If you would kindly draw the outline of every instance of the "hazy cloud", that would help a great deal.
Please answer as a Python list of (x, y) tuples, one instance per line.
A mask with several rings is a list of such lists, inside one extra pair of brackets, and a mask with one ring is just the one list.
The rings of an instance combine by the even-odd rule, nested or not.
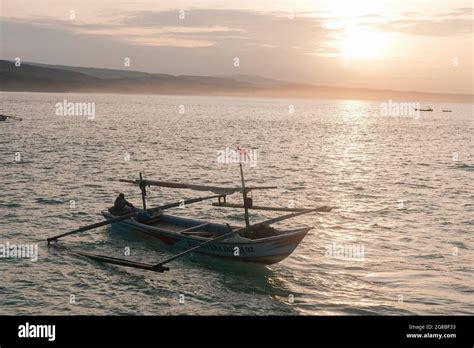
[(471, 16), (471, 20), (472, 19), (474, 12), (474, 8), (466, 7), (462, 7), (464, 8), (458, 8), (453, 11), (448, 13), (438, 14), (439, 17), (460, 17)]
[[(151, 29), (158, 30), (152, 35), (163, 35), (169, 38), (176, 38), (178, 43), (180, 39), (195, 40), (213, 40), (216, 45), (226, 45), (226, 40), (230, 43), (234, 40), (243, 40), (248, 45), (253, 45), (262, 47), (277, 46), (281, 47), (302, 46), (310, 47), (313, 43), (324, 40), (334, 31), (323, 26), (324, 20), (320, 18), (314, 18), (306, 16), (296, 16), (291, 20), (287, 14), (275, 13), (266, 13), (242, 10), (195, 9), (184, 11), (184, 19), (179, 19), (179, 11), (168, 11), (154, 12), (148, 11), (134, 12), (118, 20), (110, 27), (104, 23), (104, 31), (113, 27), (121, 27), (126, 38), (126, 31), (134, 28)], [(193, 28), (197, 30), (186, 31), (179, 30), (181, 28)], [(218, 31), (207, 29), (211, 28), (222, 28)], [(78, 30), (87, 30), (82, 27)]]
[(378, 25), (377, 28), (383, 31), (390, 31), (403, 33), (412, 35), (429, 36), (452, 36), (473, 33), (473, 21), (470, 19), (455, 19), (433, 20), (407, 19), (401, 20), (391, 21), (387, 23)]
[(290, 20), (287, 13), (268, 13), (240, 10), (195, 9), (184, 11), (184, 19), (179, 19), (179, 11), (145, 11), (119, 14), (113, 21), (109, 19), (101, 23), (89, 23), (77, 21), (63, 21), (47, 19), (28, 20), (29, 24), (49, 27), (81, 34), (96, 35), (136, 44), (183, 47), (197, 47), (217, 45), (224, 47), (235, 44), (235, 39), (244, 42), (245, 46), (268, 47), (286, 47), (299, 46), (311, 51), (339, 30), (326, 28), (324, 24), (326, 19), (307, 16), (296, 16)]

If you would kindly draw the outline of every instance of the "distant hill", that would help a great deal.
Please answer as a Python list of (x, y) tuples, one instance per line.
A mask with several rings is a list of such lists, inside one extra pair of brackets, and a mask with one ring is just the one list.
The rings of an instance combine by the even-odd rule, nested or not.
[(239, 90), (251, 90), (253, 86), (247, 83), (224, 78), (197, 76), (175, 76), (163, 74), (150, 74), (138, 72), (107, 69), (88, 68), (42, 65), (22, 63), (20, 67), (16, 67), (11, 61), (0, 60), (0, 90), (21, 91), (56, 92), (124, 93), (151, 94), (213, 94), (222, 91), (233, 93)]
[(241, 74), (243, 75), (236, 74), (238, 75), (231, 75), (217, 76), (223, 78), (228, 78), (236, 80), (236, 81), (245, 82), (251, 83), (258, 86), (278, 86), (289, 85), (294, 84), (294, 83), (283, 81), (268, 78), (259, 76), (251, 75), (247, 75)]
[(81, 67), (75, 67), (29, 63), (23, 63), (20, 67), (16, 67), (12, 61), (0, 60), (0, 91), (65, 92), (102, 93), (157, 94), (177, 94), (255, 97), (300, 98), (323, 99), (382, 100), (421, 101), (425, 102), (432, 101), (473, 103), (473, 95), (463, 94), (450, 94), (383, 90), (306, 85), (287, 82), (249, 75), (237, 75), (216, 77), (208, 76), (199, 76), (156, 74), (135, 71)]
[[(25, 64), (52, 69), (58, 69), (72, 71), (84, 74), (90, 76), (102, 79), (147, 78), (168, 78), (170, 79), (177, 76), (166, 74), (144, 73), (146, 72), (123, 70), (87, 67), (76, 67), (60, 65), (43, 64), (32, 62), (25, 62)], [(237, 75), (212, 76), (212, 77), (228, 80), (226, 81), (233, 80), (240, 82), (246, 82), (258, 86), (268, 86), (285, 85), (290, 83), (273, 79), (251, 75)], [(180, 77), (187, 77), (192, 79), (201, 78), (203, 76), (189, 76), (183, 75)]]
[(143, 72), (135, 71), (122, 70), (87, 67), (77, 67), (58, 65), (43, 64), (39, 63), (29, 62), (25, 62), (25, 64), (40, 67), (52, 69), (58, 69), (72, 71), (76, 72), (101, 79), (113, 79), (136, 78), (143, 78), (155, 76), (156, 77), (170, 78), (174, 76), (170, 75), (164, 74), (152, 74)]

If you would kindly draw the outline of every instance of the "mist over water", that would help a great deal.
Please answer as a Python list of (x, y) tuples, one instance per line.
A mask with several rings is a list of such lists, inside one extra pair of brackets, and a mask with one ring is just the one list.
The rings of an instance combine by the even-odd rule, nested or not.
[[(285, 315), (360, 314), (474, 314), (474, 189), (473, 105), (431, 103), (434, 112), (421, 113), (419, 118), (380, 116), (381, 102), (265, 99), (174, 96), (13, 93), (1, 93), (2, 113), (23, 117), (23, 122), (0, 122), (0, 244), (38, 244), (38, 260), (0, 258), (0, 314), (137, 314), (152, 315), (175, 314)], [(112, 205), (117, 194), (122, 191), (137, 207), (141, 202), (139, 189), (116, 181), (121, 178), (137, 178), (140, 171), (149, 179), (220, 185), (240, 185), (237, 164), (218, 163), (218, 152), (238, 146), (257, 151), (256, 166), (245, 166), (245, 174), (248, 185), (277, 185), (278, 190), (253, 192), (254, 205), (310, 207), (328, 205), (336, 208), (330, 213), (307, 215), (285, 222), (282, 226), (310, 225), (315, 227), (290, 257), (280, 263), (268, 266), (231, 262), (200, 255), (191, 255), (170, 264), (171, 270), (162, 274), (102, 264), (65, 253), (57, 248), (46, 248), (46, 238), (102, 219), (100, 211)], [(175, 252), (158, 243), (104, 227), (99, 229), (65, 238), (58, 243), (86, 251), (123, 258), (125, 248), (130, 248), (130, 259), (151, 263)], [(243, 225), (243, 211), (213, 207), (209, 200), (169, 212), (198, 219)], [(151, 187), (148, 206), (161, 204), (206, 194)], [(95, 103), (95, 116), (57, 116), (55, 105), (65, 101)], [(251, 221), (259, 221), (279, 213), (252, 211)], [(240, 204), (240, 198), (236, 195), (228, 200)], [(441, 109), (452, 109), (453, 113), (442, 113)], [(359, 251), (348, 256), (347, 250)]]

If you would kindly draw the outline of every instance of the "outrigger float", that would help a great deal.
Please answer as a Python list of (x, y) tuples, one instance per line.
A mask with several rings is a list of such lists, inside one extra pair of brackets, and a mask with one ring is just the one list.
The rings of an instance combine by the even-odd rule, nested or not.
[[(313, 227), (305, 226), (300, 228), (280, 230), (269, 225), (305, 214), (317, 212), (329, 212), (333, 208), (326, 206), (315, 208), (294, 208), (254, 206), (252, 198), (248, 197), (248, 193), (254, 190), (276, 189), (276, 186), (246, 187), (244, 178), (242, 166), (240, 163), (241, 187), (220, 187), (149, 180), (144, 180), (141, 173), (138, 180), (119, 180), (119, 181), (136, 185), (141, 189), (143, 208), (124, 215), (119, 215), (111, 208), (102, 211), (105, 221), (82, 227), (72, 231), (47, 239), (48, 245), (65, 236), (89, 230), (110, 224), (127, 231), (137, 231), (161, 241), (182, 252), (160, 261), (154, 265), (67, 249), (70, 253), (102, 262), (160, 272), (170, 270), (164, 265), (170, 262), (193, 252), (234, 260), (247, 261), (265, 264), (271, 264), (279, 262), (289, 256)], [(184, 218), (163, 213), (164, 210), (211, 199), (218, 199), (212, 206), (244, 209), (245, 227), (234, 226), (223, 224)], [(146, 189), (150, 186), (154, 186), (201, 191), (211, 191), (213, 195), (188, 199), (147, 209), (146, 202)], [(249, 209), (291, 212), (285, 215), (254, 224), (249, 223)], [(237, 192), (242, 193), (243, 205), (226, 203), (226, 197)]]

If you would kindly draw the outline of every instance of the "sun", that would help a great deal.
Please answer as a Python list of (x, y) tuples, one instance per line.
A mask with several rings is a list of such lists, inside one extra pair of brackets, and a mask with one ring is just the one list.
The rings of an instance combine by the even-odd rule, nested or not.
[(340, 49), (345, 58), (362, 59), (373, 59), (379, 56), (383, 51), (387, 41), (386, 33), (370, 30), (366, 28), (354, 25), (346, 26)]

